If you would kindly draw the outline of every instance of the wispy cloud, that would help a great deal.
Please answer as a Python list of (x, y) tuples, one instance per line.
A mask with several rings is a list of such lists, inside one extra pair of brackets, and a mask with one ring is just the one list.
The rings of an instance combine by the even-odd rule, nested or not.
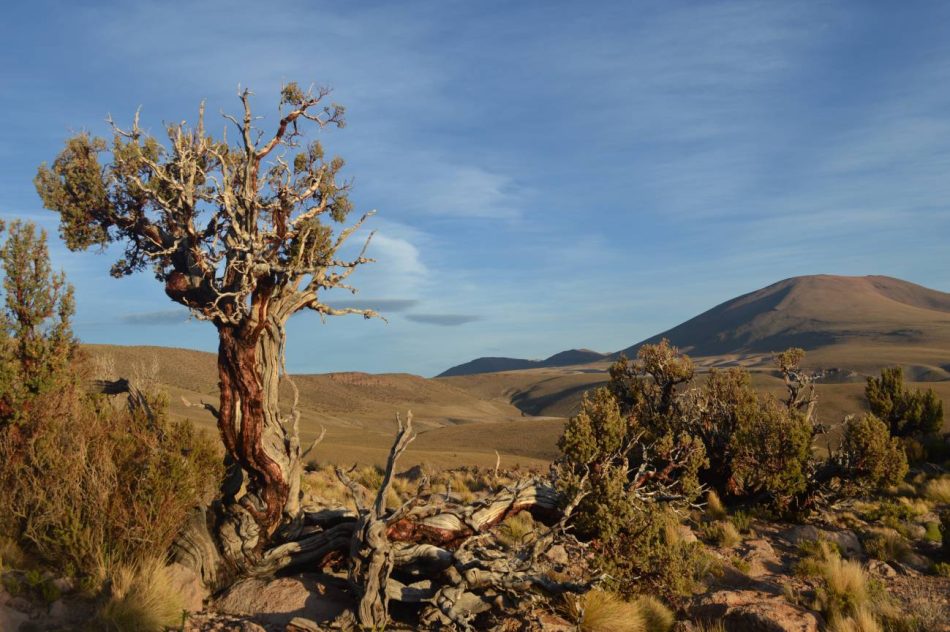
[(178, 325), (187, 321), (189, 315), (187, 311), (182, 309), (175, 309), (173, 310), (161, 310), (146, 312), (131, 313), (120, 316), (120, 320), (125, 323), (135, 325)]
[(482, 318), (477, 315), (451, 314), (436, 314), (410, 313), (405, 316), (408, 320), (419, 323), (446, 326), (458, 326), (478, 321)]

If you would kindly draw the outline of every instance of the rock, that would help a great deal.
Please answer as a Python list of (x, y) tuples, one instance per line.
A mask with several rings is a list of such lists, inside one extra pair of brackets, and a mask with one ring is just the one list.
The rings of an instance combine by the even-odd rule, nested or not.
[(898, 576), (898, 572), (889, 564), (883, 561), (872, 559), (867, 563), (867, 568), (870, 573), (883, 577), (890, 578)]
[(760, 591), (747, 591), (722, 591), (701, 597), (689, 608), (692, 618), (705, 621), (722, 621), (727, 632), (818, 632), (822, 623), (815, 614), (790, 604), (782, 597)]
[(545, 632), (573, 632), (578, 629), (576, 625), (570, 623), (563, 618), (552, 613), (545, 613), (538, 615), (538, 621)]
[(268, 632), (265, 628), (258, 624), (251, 621), (242, 621), (239, 628), (240, 632)]
[(740, 546), (739, 554), (744, 561), (748, 563), (749, 567), (746, 573), (749, 577), (758, 577), (769, 574), (777, 574), (783, 572), (783, 568), (779, 558), (767, 539), (751, 539), (743, 542)]
[(66, 603), (64, 599), (58, 599), (50, 605), (49, 611), (48, 613), (51, 618), (59, 620), (64, 620), (68, 618), (70, 613), (69, 607)]
[(249, 578), (240, 581), (233, 586), (216, 603), (216, 610), (229, 615), (250, 616), (261, 623), (287, 626), (296, 616), (319, 622), (326, 622), (335, 618), (349, 606), (350, 602), (348, 595), (340, 590), (320, 583), (320, 575), (306, 574), (273, 579)]
[(211, 595), (200, 579), (192, 569), (179, 563), (172, 563), (167, 568), (168, 579), (181, 595), (184, 609), (192, 613), (201, 611), (204, 605), (204, 601)]
[(863, 549), (857, 536), (852, 530), (823, 530), (811, 525), (800, 525), (787, 530), (783, 537), (794, 545), (798, 545), (804, 542), (813, 542), (821, 539), (834, 543), (838, 546), (844, 556), (849, 557), (859, 556), (863, 554)]
[(23, 624), (27, 622), (29, 618), (27, 614), (4, 605), (0, 605), (0, 629), (4, 632), (18, 632)]
[(901, 561), (906, 565), (921, 573), (928, 571), (932, 564), (930, 559), (915, 552), (911, 551), (902, 556)]
[(62, 594), (71, 593), (75, 588), (75, 580), (69, 577), (60, 577), (52, 580), (52, 585)]
[(567, 566), (570, 561), (567, 551), (563, 545), (558, 544), (553, 546), (546, 551), (545, 556), (552, 563), (563, 566)]
[(311, 620), (300, 617), (294, 617), (289, 623), (286, 628), (285, 632), (320, 632), (322, 630), (318, 624)]

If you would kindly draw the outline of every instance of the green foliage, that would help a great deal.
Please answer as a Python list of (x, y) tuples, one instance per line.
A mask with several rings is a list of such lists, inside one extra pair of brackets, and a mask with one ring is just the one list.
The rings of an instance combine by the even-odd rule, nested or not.
[(139, 414), (116, 408), (102, 398), (90, 399), (74, 388), (35, 400), (29, 421), (34, 431), (14, 442), (8, 433), (0, 436), (0, 484), (7, 494), (7, 519), (3, 525), (9, 534), (27, 545), (44, 560), (70, 573), (101, 578), (104, 570), (115, 562), (131, 562), (146, 554), (167, 549), (193, 507), (212, 498), (221, 475), (220, 457), (209, 438), (196, 432), (190, 422), (171, 422), (165, 417), (163, 401), (152, 401), (157, 418), (150, 421)]
[(706, 551), (700, 542), (686, 542), (680, 534), (676, 515), (662, 507), (642, 505), (633, 514), (633, 521), (617, 536), (610, 540), (595, 542), (595, 566), (603, 570), (609, 577), (607, 584), (613, 590), (625, 596), (632, 596), (638, 592), (646, 592), (659, 595), (671, 601), (690, 595), (700, 587), (702, 580), (717, 569), (717, 563)]
[(0, 390), (3, 413), (0, 417), (0, 489), (4, 490), (3, 510), (0, 514), (0, 537), (12, 539), (48, 563), (68, 573), (102, 577), (103, 570), (115, 561), (133, 560), (146, 553), (166, 550), (191, 508), (215, 493), (220, 475), (220, 460), (211, 442), (186, 423), (171, 423), (165, 416), (166, 401), (153, 395), (149, 404), (156, 417), (148, 419), (143, 411), (130, 412), (125, 406), (117, 408), (102, 396), (88, 396), (81, 388), (81, 368), (70, 326), (72, 292), (61, 275), (51, 273), (43, 234), (38, 235), (31, 225), (15, 223), (0, 253), (4, 273), (5, 309), (0, 316), (0, 366), (4, 372)]
[(872, 414), (867, 414), (859, 418), (850, 417), (847, 421), (841, 445), (833, 457), (835, 461), (844, 471), (842, 479), (846, 487), (853, 492), (878, 490), (901, 483), (908, 472), (907, 457), (898, 439), (892, 437), (885, 423)]
[(0, 250), (0, 264), (3, 270), (4, 303), (0, 318), (0, 427), (10, 423), (21, 424), (28, 414), (31, 400), (61, 385), (72, 378), (68, 370), (76, 352), (76, 344), (71, 331), (71, 318), (74, 312), (73, 291), (62, 273), (53, 273), (49, 261), (45, 232), (37, 232), (34, 224), (15, 222), (10, 227), (8, 238)]
[(747, 496), (766, 493), (778, 509), (788, 507), (795, 498), (806, 490), (808, 482), (808, 467), (815, 430), (811, 422), (798, 412), (787, 408), (770, 399), (762, 401), (758, 417), (739, 426), (733, 439), (734, 470), (735, 488)]
[(943, 403), (932, 389), (912, 391), (904, 387), (903, 369), (899, 367), (882, 369), (880, 378), (868, 377), (865, 393), (871, 413), (887, 423), (892, 435), (902, 437), (923, 436), (939, 431), (943, 421)]
[(600, 388), (584, 396), (579, 413), (567, 421), (564, 432), (558, 443), (562, 456), (562, 464), (558, 484), (564, 498), (572, 498), (586, 488), (587, 493), (575, 512), (575, 527), (582, 536), (613, 539), (632, 518), (633, 508), (628, 496), (628, 464), (625, 443), (629, 428), (621, 414), (616, 400), (608, 389)]

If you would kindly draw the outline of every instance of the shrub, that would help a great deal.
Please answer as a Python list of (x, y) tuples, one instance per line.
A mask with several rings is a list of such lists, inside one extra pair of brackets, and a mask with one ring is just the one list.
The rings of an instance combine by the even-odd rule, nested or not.
[(183, 608), (182, 598), (168, 574), (168, 569), (161, 558), (147, 558), (133, 565), (119, 565), (112, 570), (110, 580), (111, 595), (98, 612), (97, 621), (102, 629), (117, 632), (159, 632), (181, 623)]
[(770, 398), (762, 403), (759, 417), (749, 420), (738, 428), (733, 443), (735, 487), (746, 495), (767, 494), (778, 509), (783, 509), (789, 506), (795, 497), (806, 491), (808, 483), (808, 469), (814, 435), (814, 427), (804, 415), (779, 404)]
[(156, 418), (149, 420), (140, 412), (118, 411), (100, 397), (89, 399), (74, 388), (35, 401), (31, 413), (31, 434), (16, 444), (0, 439), (0, 484), (6, 490), (13, 537), (20, 539), (47, 561), (70, 573), (97, 576), (112, 563), (132, 563), (143, 555), (166, 550), (193, 507), (212, 498), (221, 475), (220, 457), (208, 438), (196, 432), (189, 422), (169, 422), (160, 399), (152, 400)]
[(568, 420), (558, 444), (562, 457), (562, 467), (559, 474), (558, 485), (565, 498), (571, 498), (580, 491), (580, 486), (587, 485), (589, 492), (578, 506), (575, 515), (575, 526), (581, 535), (609, 540), (617, 536), (623, 526), (632, 520), (633, 507), (628, 497), (628, 460), (624, 449), (629, 426), (621, 415), (616, 399), (605, 387), (584, 395), (579, 413)]
[(932, 389), (912, 391), (904, 387), (903, 369), (899, 367), (883, 369), (879, 378), (868, 377), (865, 393), (870, 411), (889, 425), (892, 436), (906, 437), (927, 435), (940, 430), (943, 420), (943, 403)]
[(686, 542), (680, 534), (675, 514), (659, 507), (642, 507), (635, 514), (634, 522), (616, 537), (608, 541), (595, 542), (595, 565), (609, 576), (607, 586), (622, 595), (631, 597), (640, 592), (647, 592), (661, 596), (671, 601), (691, 594), (700, 587), (702, 580), (717, 568), (717, 564), (700, 542)]
[(908, 469), (907, 458), (898, 440), (890, 436), (887, 425), (872, 414), (867, 414), (859, 418), (850, 417), (847, 421), (841, 445), (833, 457), (834, 462), (843, 469), (842, 478), (849, 491), (873, 491), (899, 484), (907, 474)]
[(71, 330), (72, 292), (62, 275), (51, 272), (44, 238), (31, 225), (14, 223), (0, 254), (4, 277), (5, 303), (0, 315), (0, 486), (4, 491), (4, 509), (0, 514), (0, 536), (10, 537), (65, 573), (78, 573), (101, 581), (111, 564), (132, 563), (143, 555), (166, 550), (192, 507), (215, 493), (221, 472), (220, 460), (210, 442), (187, 423), (172, 423), (166, 418), (164, 397), (149, 394), (147, 405), (119, 411), (103, 397), (87, 395), (80, 386), (84, 371)]

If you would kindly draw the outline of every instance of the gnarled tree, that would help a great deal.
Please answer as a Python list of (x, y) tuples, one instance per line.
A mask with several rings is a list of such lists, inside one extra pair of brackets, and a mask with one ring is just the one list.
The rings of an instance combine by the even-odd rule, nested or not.
[(214, 527), (229, 562), (239, 569), (259, 560), (266, 544), (300, 530), (299, 488), (301, 453), (297, 430), (298, 414), (283, 415), (278, 400), (278, 384), (284, 373), (285, 324), (292, 314), (309, 308), (322, 316), (350, 313), (375, 316), (371, 310), (336, 309), (321, 301), (321, 290), (347, 287), (347, 276), (367, 260), (366, 245), (356, 258), (341, 259), (340, 248), (369, 214), (346, 226), (352, 207), (348, 197), (349, 183), (341, 180), (342, 158), (326, 159), (320, 141), (304, 142), (304, 130), (344, 126), (344, 108), (327, 102), (329, 90), (304, 91), (292, 82), (281, 89), (279, 122), (270, 134), (260, 130), (251, 109), (251, 91), (241, 91), (242, 116), (223, 115), (237, 131), (236, 143), (228, 138), (227, 128), (219, 139), (206, 131), (203, 104), (193, 127), (183, 122), (166, 125), (167, 144), (141, 130), (137, 114), (131, 128), (123, 129), (114, 124), (111, 142), (82, 133), (70, 138), (51, 165), (41, 165), (34, 183), (46, 207), (60, 214), (60, 234), (73, 251), (122, 243), (125, 253), (111, 268), (116, 278), (150, 268), (172, 300), (188, 308), (194, 317), (214, 324), (219, 336), (218, 359), (220, 406), (206, 406), (218, 417), (218, 427), (232, 467)]

